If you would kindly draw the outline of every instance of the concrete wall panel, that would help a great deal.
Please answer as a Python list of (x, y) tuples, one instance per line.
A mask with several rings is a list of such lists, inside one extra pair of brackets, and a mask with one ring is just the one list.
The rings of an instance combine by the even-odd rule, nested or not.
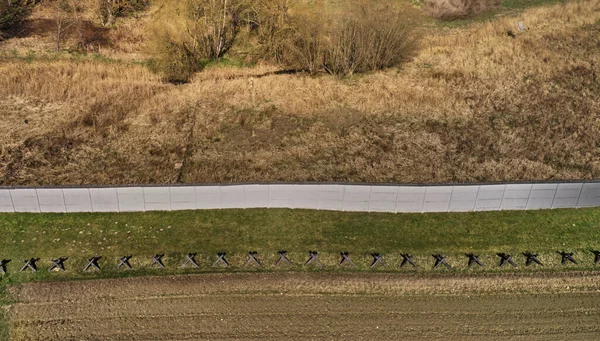
[(583, 186), (580, 197), (578, 202), (577, 207), (596, 207), (600, 206), (600, 183), (585, 183)]
[(196, 209), (216, 209), (221, 208), (221, 203), (220, 186), (195, 186), (196, 196)]
[(269, 207), (276, 208), (289, 208), (293, 207), (293, 202), (295, 191), (294, 185), (269, 185)]
[(502, 201), (501, 208), (503, 210), (523, 210), (527, 209), (527, 203), (531, 192), (532, 184), (507, 184)]
[(269, 208), (269, 187), (260, 185), (246, 185), (246, 193), (245, 198), (246, 202), (245, 207), (248, 208)]
[(119, 212), (118, 197), (116, 188), (89, 188), (92, 206), (94, 212)]
[(505, 185), (487, 185), (485, 186), (481, 186), (477, 195), (477, 201), (475, 206), (475, 210), (478, 211), (499, 210), (500, 208), (505, 189)]
[[(146, 211), (171, 211), (171, 201), (169, 187), (143, 187), (145, 206)], [(194, 191), (194, 196), (195, 194), (194, 187), (189, 187), (186, 189)], [(195, 210), (195, 199), (193, 203), (193, 207)]]
[(292, 207), (300, 209), (318, 209), (318, 186), (314, 185), (294, 185), (293, 189), (294, 193), (292, 197)]
[(220, 189), (220, 196), (221, 208), (227, 209), (232, 208), (245, 208), (245, 185), (237, 185), (235, 186), (222, 186)]
[(117, 193), (119, 209), (120, 212), (141, 212), (145, 211), (145, 204), (144, 193), (143, 188), (139, 187), (125, 187), (123, 188), (117, 188)]
[(583, 187), (583, 183), (569, 183), (567, 184), (558, 184), (557, 191), (553, 203), (553, 208), (573, 208), (577, 207), (577, 203), (578, 199)]
[(66, 207), (62, 189), (37, 189), (36, 191), (41, 212), (66, 213)]
[(35, 213), (40, 212), (40, 208), (38, 203), (37, 194), (35, 189), (14, 189), (10, 191), (15, 212), (22, 212)]
[(10, 195), (10, 191), (7, 189), (0, 189), (0, 212), (5, 213), (10, 212), (14, 212), (14, 206)]
[(323, 185), (319, 186), (318, 199), (318, 209), (329, 210), (343, 210), (343, 202), (345, 186), (343, 185)]
[(91, 199), (91, 195), (89, 189), (85, 188), (66, 188), (62, 189), (63, 195), (65, 201), (66, 207), (67, 212), (93, 212), (93, 209)]
[(440, 186), (436, 187), (427, 187), (425, 194), (422, 212), (444, 212), (449, 210), (450, 201), (452, 196), (453, 188), (452, 186)]
[(527, 209), (547, 209), (552, 208), (552, 204), (556, 193), (557, 184), (533, 184), (527, 205)]
[(346, 211), (354, 211), (361, 212), (368, 211), (369, 207), (371, 192), (371, 186), (350, 185), (346, 185), (344, 189), (343, 210)]
[(454, 186), (451, 197), (449, 206), (447, 211), (456, 212), (464, 212), (473, 211), (475, 207), (478, 192), (480, 186)]
[(422, 212), (423, 204), (426, 192), (426, 187), (399, 186), (398, 190), (396, 212), (403, 213), (418, 212)]
[(369, 211), (376, 212), (395, 212), (398, 195), (398, 186), (372, 186), (371, 189)]
[(169, 187), (170, 203), (170, 210), (192, 210), (196, 209), (197, 202), (196, 197), (196, 190), (194, 187), (179, 186), (175, 187)]

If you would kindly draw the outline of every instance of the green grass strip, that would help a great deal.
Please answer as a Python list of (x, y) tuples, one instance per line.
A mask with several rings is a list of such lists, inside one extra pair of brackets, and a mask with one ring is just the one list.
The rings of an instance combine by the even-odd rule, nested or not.
[(14, 259), (10, 266), (20, 268), (23, 259), (33, 257), (48, 258), (63, 256), (83, 258), (92, 255), (115, 257), (126, 254), (151, 255), (157, 252), (176, 254), (195, 252), (210, 254), (220, 251), (244, 254), (252, 249), (261, 253), (273, 253), (282, 249), (304, 253), (310, 250), (336, 254), (344, 250), (363, 253), (378, 252), (383, 254), (405, 252), (428, 254), (433, 252), (454, 253), (474, 252), (478, 253), (515, 252), (529, 250), (541, 252), (554, 252), (560, 250), (583, 251), (600, 247), (600, 209), (580, 209), (462, 213), (416, 214), (358, 213), (279, 209), (249, 209), (243, 210), (182, 211), (174, 212), (57, 214), (0, 214), (0, 257)]
[(117, 256), (124, 253), (149, 254), (159, 251), (170, 253), (197, 250), (204, 252), (228, 251), (232, 252), (288, 250), (305, 250), (338, 251), (344, 249), (387, 253), (400, 250), (415, 252), (431, 252), (438, 249), (447, 252), (473, 251), (485, 253), (517, 248), (544, 251), (560, 249), (581, 250), (600, 246), (600, 209), (579, 209), (461, 213), (411, 214), (359, 213), (279, 209), (249, 209), (243, 210), (180, 211), (174, 212), (51, 214), (0, 214), (0, 257), (17, 259), (29, 257), (50, 257), (98, 254)]

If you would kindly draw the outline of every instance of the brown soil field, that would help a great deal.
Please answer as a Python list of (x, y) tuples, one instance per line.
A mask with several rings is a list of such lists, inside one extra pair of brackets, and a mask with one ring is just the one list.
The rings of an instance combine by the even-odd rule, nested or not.
[(417, 276), (382, 274), (314, 273), (244, 274), (217, 274), (173, 277), (148, 277), (87, 281), (30, 283), (10, 288), (16, 302), (7, 307), (12, 340), (280, 340), (284, 339), (303, 340), (402, 340), (590, 340), (600, 334), (600, 272), (573, 272), (550, 274)]

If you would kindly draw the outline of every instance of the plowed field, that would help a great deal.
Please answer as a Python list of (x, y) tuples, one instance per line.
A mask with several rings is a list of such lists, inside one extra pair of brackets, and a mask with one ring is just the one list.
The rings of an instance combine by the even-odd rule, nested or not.
[(422, 275), (327, 273), (216, 274), (172, 277), (151, 277), (87, 281), (31, 283), (11, 288), (15, 303), (7, 308), (12, 340), (344, 340), (442, 340), (590, 340), (600, 335), (600, 272), (599, 273), (469, 275)]

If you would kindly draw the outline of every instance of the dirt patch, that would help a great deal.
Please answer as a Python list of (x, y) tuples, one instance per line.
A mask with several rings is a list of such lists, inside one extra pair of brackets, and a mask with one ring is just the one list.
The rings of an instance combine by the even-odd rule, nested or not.
[(52, 283), (27, 284), (11, 289), (18, 302), (9, 307), (9, 320), (12, 340), (219, 340), (342, 339), (396, 340), (400, 338), (415, 340), (449, 339), (472, 340), (584, 340), (600, 333), (600, 289), (598, 273), (462, 276), (403, 276), (384, 274), (351, 274), (288, 273), (284, 274), (217, 274), (196, 276), (160, 277)]

